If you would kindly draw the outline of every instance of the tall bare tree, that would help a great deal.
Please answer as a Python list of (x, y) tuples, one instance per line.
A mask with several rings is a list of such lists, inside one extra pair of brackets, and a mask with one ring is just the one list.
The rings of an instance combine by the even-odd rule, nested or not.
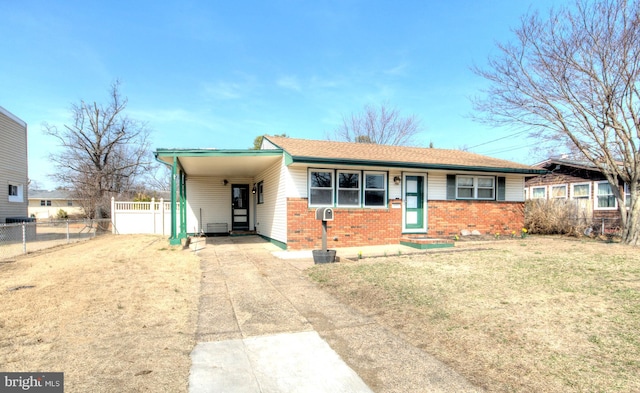
[(352, 113), (349, 117), (343, 116), (341, 126), (334, 130), (333, 137), (338, 140), (360, 143), (370, 143), (394, 145), (414, 145), (416, 142), (415, 138), (421, 131), (420, 121), (414, 114), (404, 118), (397, 109), (389, 107), (388, 104), (381, 104), (378, 108), (370, 105), (366, 105), (361, 113)]
[(65, 185), (82, 200), (84, 211), (90, 217), (102, 218), (108, 214), (110, 206), (110, 197), (139, 191), (142, 186), (138, 181), (153, 165), (148, 139), (149, 132), (145, 124), (130, 118), (125, 114), (127, 99), (120, 96), (118, 81), (111, 86), (108, 104), (82, 101), (78, 104), (72, 105), (71, 112), (72, 122), (61, 127), (44, 124), (44, 133), (55, 137), (62, 147), (60, 151), (51, 154), (50, 158), (58, 169), (55, 176), (58, 181)]
[[(612, 187), (622, 219), (623, 242), (639, 245), (640, 226), (639, 222), (640, 212), (639, 190), (640, 168), (640, 0), (578, 0), (574, 6), (551, 10), (544, 19), (538, 12), (523, 16), (520, 27), (515, 30), (515, 41), (498, 45), (499, 54), (491, 58), (486, 69), (475, 68), (475, 72), (490, 82), (485, 95), (474, 102), (480, 119), (493, 124), (507, 124), (527, 127), (540, 143), (550, 142), (558, 146), (573, 146), (605, 175)], [(630, 200), (626, 208), (624, 196), (617, 187), (620, 180), (630, 186)]]

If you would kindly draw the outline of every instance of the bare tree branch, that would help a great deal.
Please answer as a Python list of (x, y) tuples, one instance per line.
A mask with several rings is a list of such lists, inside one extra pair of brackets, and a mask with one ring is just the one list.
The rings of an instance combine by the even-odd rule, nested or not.
[[(622, 217), (625, 242), (636, 244), (640, 242), (640, 202), (638, 202), (640, 173), (640, 122), (638, 117), (640, 72), (640, 0), (577, 0), (574, 8), (566, 7), (550, 11), (547, 20), (534, 13), (523, 17), (519, 28), (515, 30), (514, 42), (498, 45), (500, 55), (490, 58), (486, 70), (475, 66), (474, 71), (491, 83), (482, 97), (474, 100), (478, 120), (496, 125), (510, 124), (528, 128), (539, 143), (546, 143), (552, 146), (574, 146), (581, 156), (597, 167), (612, 185)], [(626, 210), (624, 197), (617, 187), (620, 181), (631, 185), (631, 207)]]
[(127, 99), (121, 99), (119, 92), (119, 82), (115, 81), (111, 88), (107, 105), (82, 101), (71, 106), (72, 123), (64, 125), (62, 129), (45, 124), (44, 133), (53, 136), (60, 144), (62, 148), (59, 152), (52, 154), (50, 158), (57, 168), (56, 178), (71, 189), (83, 201), (85, 212), (91, 217), (105, 215), (110, 208), (110, 196), (135, 193), (145, 186), (139, 182), (155, 165), (149, 147), (149, 131), (145, 124), (129, 118), (125, 113)]
[(371, 143), (393, 145), (416, 145), (415, 137), (421, 132), (421, 122), (414, 114), (407, 117), (402, 117), (399, 111), (395, 108), (390, 108), (387, 103), (381, 104), (379, 108), (374, 107), (370, 105), (366, 105), (362, 113), (352, 114), (348, 117), (343, 116), (341, 126), (334, 130), (333, 137), (329, 135), (328, 138), (333, 139), (361, 143)]

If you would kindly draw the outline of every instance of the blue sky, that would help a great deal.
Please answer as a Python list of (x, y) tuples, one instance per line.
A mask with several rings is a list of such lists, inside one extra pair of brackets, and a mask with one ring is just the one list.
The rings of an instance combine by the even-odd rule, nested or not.
[(107, 102), (109, 86), (118, 78), (122, 83), (120, 93), (128, 98), (128, 116), (149, 123), (153, 148), (249, 148), (257, 135), (285, 133), (296, 138), (323, 139), (341, 123), (342, 116), (360, 112), (365, 105), (387, 103), (406, 115), (415, 115), (422, 120), (423, 130), (418, 140), (426, 147), (432, 141), (437, 148), (473, 147), (470, 151), (529, 164), (541, 160), (530, 152), (531, 143), (511, 130), (484, 126), (467, 118), (472, 110), (469, 97), (479, 94), (485, 82), (469, 70), (473, 64), (484, 65), (488, 56), (496, 51), (495, 43), (508, 41), (521, 16), (531, 9), (546, 10), (554, 1), (502, 0), (397, 1), (355, 0), (327, 1), (276, 0), (272, 1), (60, 1), (0, 0), (0, 54), (0, 105), (29, 124), (29, 177), (45, 188), (55, 187), (49, 176), (55, 169), (48, 163), (48, 152), (56, 150), (56, 141), (42, 132), (43, 122), (60, 126), (70, 122), (70, 105), (81, 100)]

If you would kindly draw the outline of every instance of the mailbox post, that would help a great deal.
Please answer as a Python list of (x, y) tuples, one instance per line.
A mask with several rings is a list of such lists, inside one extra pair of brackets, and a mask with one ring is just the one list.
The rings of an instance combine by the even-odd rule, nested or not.
[(334, 262), (335, 258), (335, 250), (327, 250), (327, 221), (333, 221), (334, 217), (334, 213), (332, 208), (323, 208), (325, 207), (316, 209), (315, 216), (316, 220), (322, 220), (322, 250), (313, 250), (314, 261), (315, 263)]

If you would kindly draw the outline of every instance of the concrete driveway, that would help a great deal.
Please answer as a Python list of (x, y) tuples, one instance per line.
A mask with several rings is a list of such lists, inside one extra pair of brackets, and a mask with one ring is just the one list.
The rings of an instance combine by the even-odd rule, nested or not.
[(196, 346), (193, 351), (189, 387), (189, 393), (225, 392), (478, 392), (483, 390), (473, 386), (455, 372), (422, 350), (411, 345), (396, 333), (379, 325), (372, 319), (343, 304), (310, 281), (303, 270), (313, 265), (312, 259), (281, 259), (273, 255), (281, 250), (258, 237), (208, 237), (206, 246), (198, 251), (201, 260), (202, 276)]

